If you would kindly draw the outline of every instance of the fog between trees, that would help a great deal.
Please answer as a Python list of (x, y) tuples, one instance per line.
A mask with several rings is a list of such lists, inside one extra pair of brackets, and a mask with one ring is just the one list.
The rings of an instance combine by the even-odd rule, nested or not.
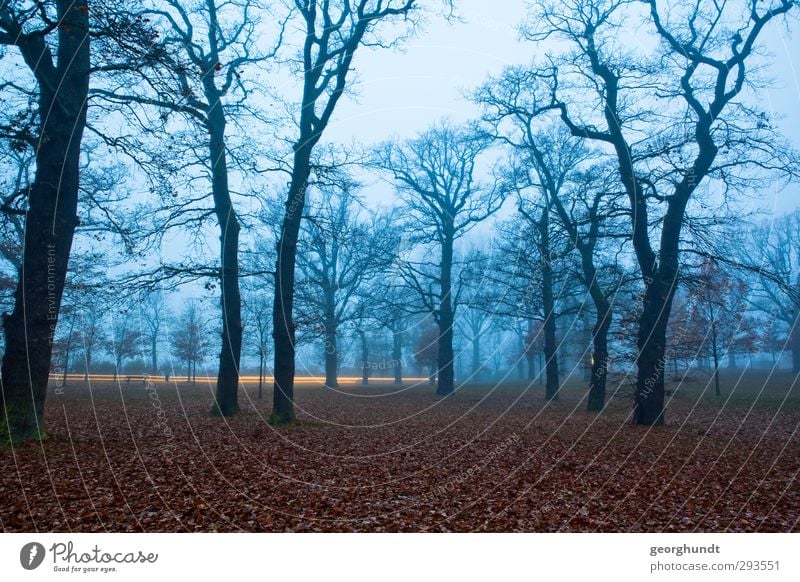
[[(43, 413), (51, 374), (110, 372), (116, 377), (147, 374), (215, 378), (214, 415), (236, 415), (241, 374), (272, 376), (272, 424), (293, 422), (296, 375), (324, 372), (326, 385), (336, 388), (340, 374), (386, 378), (429, 377), (438, 396), (456, 398), (459, 384), (515, 378), (544, 381), (543, 397), (556, 401), (565, 374), (585, 369), (588, 410), (602, 411), (609, 389), (631, 391), (635, 424), (665, 423), (665, 377), (785, 358), (800, 372), (800, 215), (759, 216), (748, 201), (796, 182), (800, 159), (759, 96), (770, 87), (771, 57), (762, 50), (769, 25), (797, 26), (798, 2), (681, 3), (586, 0), (533, 2), (518, 29), (531, 62), (508, 67), (464, 95), (481, 113), (466, 123), (443, 117), (418, 134), (364, 143), (354, 121), (347, 144), (325, 138), (341, 102), (358, 98), (354, 83), (361, 53), (400, 50), (434, 20), (458, 25), (458, 5), (422, 0), (250, 1), (29, 2), (21, 0), (0, 5), (0, 126), (4, 331), (0, 433), (4, 441), (35, 439), (44, 434)], [(390, 200), (374, 200), (378, 187), (392, 190)], [(614, 378), (630, 371), (636, 378), (632, 387)]]

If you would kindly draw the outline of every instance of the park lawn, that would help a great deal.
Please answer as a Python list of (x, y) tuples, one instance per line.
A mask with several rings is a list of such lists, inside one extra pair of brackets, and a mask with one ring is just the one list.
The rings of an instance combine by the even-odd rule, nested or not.
[(427, 384), (397, 388), (387, 384), (326, 389), (318, 385), (303, 385), (297, 392), (298, 422), (278, 430), (266, 424), (271, 402), (270, 389), (258, 400), (256, 387), (249, 385), (240, 394), (241, 413), (226, 420), (210, 416), (213, 386), (164, 383), (151, 386), (71, 383), (49, 398), (46, 413), (48, 440), (0, 451), (0, 526), (3, 531), (712, 531), (796, 531), (800, 517), (800, 391), (789, 373), (722, 371), (722, 397), (716, 397), (709, 375), (693, 371), (688, 382), (670, 384), (666, 426), (650, 428), (632, 426), (629, 378), (613, 377), (608, 387), (618, 389), (601, 415), (584, 412), (585, 381), (567, 381), (558, 403), (545, 403), (541, 384), (518, 381), (462, 387), (454, 396), (441, 400)]

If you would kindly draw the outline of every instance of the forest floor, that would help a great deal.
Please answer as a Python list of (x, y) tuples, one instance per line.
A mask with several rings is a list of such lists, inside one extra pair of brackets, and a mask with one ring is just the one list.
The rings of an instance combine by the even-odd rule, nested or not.
[(694, 381), (670, 389), (666, 426), (647, 429), (630, 424), (631, 387), (621, 388), (602, 414), (585, 413), (585, 382), (568, 382), (558, 403), (545, 403), (541, 385), (517, 383), (464, 387), (449, 399), (436, 398), (432, 387), (348, 386), (336, 391), (308, 384), (297, 389), (298, 423), (276, 430), (266, 423), (271, 404), (270, 390), (259, 401), (254, 386), (240, 392), (241, 414), (227, 420), (210, 416), (212, 387), (165, 384), (120, 386), (110, 383), (88, 386), (76, 380), (49, 398), (46, 413), (48, 440), (0, 451), (0, 528), (4, 531), (547, 531), (797, 531), (800, 516), (800, 384), (787, 374), (724, 373), (722, 397), (715, 397), (707, 375), (695, 374)]

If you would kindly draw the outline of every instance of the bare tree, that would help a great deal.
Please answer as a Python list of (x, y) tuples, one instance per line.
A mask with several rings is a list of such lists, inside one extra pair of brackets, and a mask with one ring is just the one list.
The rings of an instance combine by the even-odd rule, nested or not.
[(187, 370), (187, 381), (196, 382), (196, 367), (198, 362), (202, 362), (207, 355), (209, 345), (207, 337), (208, 331), (199, 306), (197, 300), (189, 300), (175, 324), (172, 340), (172, 345), (175, 357), (186, 364)]
[[(220, 233), (219, 268), (215, 269), (221, 288), (222, 338), (214, 412), (225, 417), (238, 412), (239, 371), (242, 343), (242, 326), (239, 253), (240, 218), (235, 208), (230, 181), (231, 152), (227, 133), (228, 125), (252, 110), (246, 106), (254, 87), (243, 78), (243, 68), (272, 59), (281, 43), (283, 25), (279, 29), (276, 47), (266, 52), (261, 51), (256, 41), (259, 29), (261, 5), (254, 0), (186, 2), (181, 0), (169, 0), (157, 8), (141, 10), (140, 16), (153, 20), (155, 26), (163, 30), (163, 52), (157, 65), (130, 72), (134, 81), (140, 83), (140, 90), (134, 93), (126, 89), (96, 89), (91, 93), (112, 103), (157, 108), (161, 113), (159, 124), (166, 129), (172, 115), (182, 116), (202, 137), (203, 153), (191, 149), (185, 153), (208, 172), (214, 216)], [(171, 214), (173, 218), (185, 215), (186, 202)]]
[(140, 337), (149, 344), (150, 356), (150, 364), (151, 374), (159, 374), (159, 359), (158, 354), (162, 331), (163, 326), (167, 317), (165, 301), (161, 293), (153, 292), (146, 295), (141, 302), (141, 310), (139, 318), (142, 326)]
[(243, 305), (245, 312), (245, 331), (253, 340), (259, 360), (258, 400), (263, 398), (263, 385), (265, 377), (265, 366), (270, 347), (271, 329), (272, 299), (264, 287), (251, 284), (246, 290), (243, 299)]
[(100, 252), (73, 252), (67, 276), (63, 299), (63, 305), (67, 318), (63, 324), (73, 331), (67, 335), (69, 354), (65, 354), (67, 360), (73, 351), (78, 351), (83, 361), (84, 381), (88, 382), (94, 360), (98, 350), (106, 347), (108, 335), (108, 324), (107, 315), (110, 308), (108, 293), (109, 281), (106, 275), (107, 263)]
[(476, 132), (443, 122), (426, 131), (419, 136), (404, 143), (386, 143), (376, 157), (376, 165), (390, 173), (409, 213), (408, 227), (424, 236), (424, 242), (434, 244), (440, 258), (436, 280), (438, 291), (438, 300), (433, 312), (440, 330), (437, 395), (450, 395), (454, 390), (453, 347), (454, 304), (453, 285), (454, 246), (455, 241), (499, 209), (504, 199), (503, 191), (494, 184), (482, 184), (477, 181), (475, 168), (479, 158), (492, 142)]
[(370, 284), (388, 270), (395, 258), (398, 244), (398, 231), (392, 225), (392, 217), (388, 215), (365, 216), (365, 212), (360, 208), (360, 202), (350, 190), (325, 190), (310, 205), (299, 244), (301, 252), (298, 258), (300, 276), (297, 285), (299, 319), (321, 324), (325, 358), (326, 386), (338, 387), (338, 369), (340, 356), (337, 341), (340, 327), (361, 319), (371, 301)]
[(734, 361), (737, 349), (751, 354), (757, 343), (756, 323), (752, 315), (747, 314), (747, 298), (749, 291), (744, 281), (727, 273), (712, 259), (704, 259), (697, 272), (686, 276), (688, 291), (687, 297), (689, 318), (688, 333), (678, 339), (683, 343), (698, 345), (697, 353), (708, 353), (711, 357), (716, 396), (721, 396), (720, 377), (720, 361), (723, 353), (727, 353), (730, 361)]
[(114, 380), (117, 380), (125, 361), (136, 356), (140, 351), (141, 332), (137, 323), (126, 308), (121, 308), (118, 313), (111, 314), (112, 320), (110, 328), (110, 336), (107, 340), (107, 350), (114, 360)]
[[(542, 145), (531, 142), (522, 153), (516, 151), (506, 171), (507, 188), (516, 191), (518, 202), (518, 213), (530, 228), (526, 231), (533, 237), (538, 259), (538, 265), (526, 274), (531, 283), (538, 286), (541, 309), (546, 378), (545, 397), (549, 400), (558, 400), (560, 385), (558, 357), (556, 292), (557, 278), (555, 265), (565, 254), (564, 244), (559, 248), (556, 239), (556, 224), (554, 220), (554, 200), (560, 196), (569, 174), (582, 159), (576, 155), (577, 150), (567, 153), (555, 148), (555, 143), (551, 143), (547, 155)], [(536, 157), (534, 151), (541, 156)]]
[(334, 3), (311, 0), (295, 0), (294, 4), (303, 24), (304, 38), (300, 59), (303, 84), (298, 113), (298, 133), (293, 145), (289, 184), (279, 240), (277, 244), (276, 281), (273, 321), (274, 353), (274, 386), (271, 422), (275, 424), (287, 423), (294, 419), (295, 331), (294, 315), (295, 269), (301, 220), (312, 170), (313, 152), (329, 123), (339, 101), (345, 91), (356, 51), (363, 45), (382, 46), (392, 45), (395, 41), (381, 38), (376, 28), (383, 22), (406, 21), (416, 6), (416, 0), (346, 0)]
[(20, 269), (23, 256), (22, 247), (25, 238), (24, 227), (24, 222), (26, 198), (26, 190), (30, 186), (34, 169), (34, 156), (27, 144), (18, 144), (10, 143), (3, 153), (4, 169), (0, 190), (1, 199), (0, 204), (0, 250), (0, 256), (4, 260), (3, 270), (8, 272), (8, 279), (14, 278)]
[(491, 267), (491, 257), (481, 251), (472, 250), (465, 259), (465, 269), (466, 273), (464, 289), (461, 294), (461, 301), (463, 308), (461, 315), (457, 320), (460, 333), (471, 344), (471, 374), (473, 381), (480, 379), (483, 364), (481, 354), (481, 341), (494, 327), (494, 313), (492, 279), (485, 274)]
[[(615, 280), (605, 289), (596, 257), (602, 229), (604, 236), (610, 229), (610, 217), (620, 213), (611, 202), (618, 196), (603, 179), (609, 173), (598, 165), (588, 169), (584, 167), (597, 153), (593, 153), (577, 138), (571, 137), (569, 130), (560, 126), (541, 126), (535, 91), (535, 74), (523, 67), (509, 67), (500, 77), (489, 82), (477, 92), (473, 98), (485, 107), (484, 121), (488, 123), (495, 138), (513, 148), (523, 158), (522, 165), (534, 171), (540, 188), (544, 189), (560, 222), (580, 257), (581, 277), (591, 297), (596, 313), (593, 336), (592, 368), (587, 406), (590, 411), (600, 411), (605, 403), (606, 381), (608, 366), (608, 337), (613, 318), (612, 301)], [(545, 334), (545, 342), (553, 336), (551, 332)]]
[(4, 412), (0, 425), (0, 438), (9, 441), (37, 438), (43, 431), (43, 411), (49, 374), (52, 342), (64, 288), (67, 268), (77, 216), (81, 138), (85, 127), (90, 68), (89, 12), (87, 4), (58, 0), (52, 3), (27, 2), (3, 3), (0, 7), (0, 45), (14, 46), (30, 69), (36, 83), (39, 140), (35, 154), (36, 172), (26, 194), (28, 202), (21, 268), (14, 297), (14, 310), (3, 317), (5, 349), (2, 365), (2, 407)]
[(474, 306), (467, 301), (462, 319), (462, 324), (460, 328), (462, 334), (471, 345), (471, 374), (474, 381), (479, 379), (483, 365), (481, 354), (481, 341), (484, 336), (492, 330), (492, 321), (491, 317), (484, 309)]
[(524, 195), (520, 195), (519, 212), (524, 218), (535, 230), (539, 256), (541, 260), (540, 276), (539, 280), (543, 315), (543, 323), (542, 327), (546, 382), (545, 387), (545, 397), (549, 400), (558, 400), (560, 387), (559, 367), (557, 353), (557, 318), (554, 273), (553, 263), (556, 259), (555, 246), (552, 242), (552, 194), (547, 186), (540, 188), (543, 195), (542, 203), (531, 209), (525, 208)]
[(370, 294), (376, 308), (372, 310), (372, 317), (376, 323), (390, 332), (392, 337), (391, 362), (395, 386), (403, 385), (403, 345), (407, 338), (407, 328), (411, 314), (417, 312), (414, 308), (415, 296), (414, 290), (404, 285), (402, 277), (397, 272), (397, 262), (392, 268), (385, 271), (372, 287)]
[(54, 372), (58, 372), (60, 367), (61, 377), (60, 379), (62, 387), (68, 385), (68, 375), (73, 356), (76, 349), (80, 342), (80, 334), (76, 327), (78, 318), (72, 306), (67, 303), (66, 296), (62, 306), (60, 320), (62, 322), (58, 329), (58, 334), (54, 340), (53, 353), (52, 355), (53, 361), (51, 368)]
[(23, 200), (25, 233), (12, 313), (4, 315), (3, 324), (6, 346), (2, 366), (2, 406), (5, 412), (0, 429), (4, 441), (39, 437), (43, 429), (43, 413), (54, 333), (57, 325), (74, 234), (79, 221), (81, 147), (86, 126), (90, 77), (100, 74), (112, 74), (119, 67), (117, 50), (122, 43), (134, 48), (136, 66), (144, 65), (153, 56), (146, 22), (127, 19), (127, 13), (99, 0), (90, 9), (88, 3), (63, 0), (23, 1), (0, 4), (0, 46), (14, 47), (14, 54), (28, 71), (32, 80), (4, 79), (0, 86), (0, 92), (14, 94), (13, 102), (27, 102), (23, 109), (0, 120), (0, 136), (11, 139), (15, 145), (27, 144), (34, 152), (35, 170), (31, 180), (12, 195), (16, 201)]
[(437, 345), (440, 336), (438, 328), (433, 321), (425, 318), (418, 328), (418, 336), (415, 340), (414, 351), (414, 358), (417, 364), (424, 370), (428, 371), (429, 375), (429, 384), (433, 386), (436, 382), (436, 378), (438, 366), (438, 358), (439, 350)]
[[(543, 86), (537, 100), (538, 111), (555, 111), (574, 135), (607, 147), (615, 157), (620, 181), (630, 202), (630, 234), (644, 286), (638, 334), (637, 378), (634, 420), (637, 424), (651, 425), (664, 423), (664, 374), (667, 324), (679, 276), (680, 244), (689, 205), (703, 182), (715, 181), (730, 193), (752, 186), (755, 180), (763, 180), (764, 171), (785, 171), (793, 165), (790, 148), (785, 148), (765, 113), (747, 103), (748, 89), (759, 84), (755, 61), (766, 25), (797, 7), (797, 1), (784, 0), (731, 3), (688, 2), (667, 9), (657, 0), (642, 3), (623, 0), (572, 0), (568, 2), (537, 1), (523, 35), (536, 42), (555, 37), (565, 41), (567, 48), (560, 56), (553, 56), (537, 75)], [(630, 47), (618, 33), (620, 22), (636, 22), (642, 34), (651, 34), (652, 42)]]
[(752, 228), (749, 244), (742, 240), (746, 256), (745, 260), (753, 265), (753, 270), (756, 274), (756, 281), (750, 301), (754, 307), (768, 316), (767, 327), (774, 328), (774, 323), (779, 322), (786, 334), (782, 346), (788, 345), (792, 356), (792, 368), (795, 373), (800, 373), (800, 211), (796, 211)]
[(106, 313), (107, 303), (95, 294), (81, 296), (78, 306), (78, 329), (80, 341), (79, 346), (82, 355), (84, 372), (84, 381), (88, 382), (91, 374), (93, 361), (98, 349), (105, 345), (107, 338), (107, 328)]

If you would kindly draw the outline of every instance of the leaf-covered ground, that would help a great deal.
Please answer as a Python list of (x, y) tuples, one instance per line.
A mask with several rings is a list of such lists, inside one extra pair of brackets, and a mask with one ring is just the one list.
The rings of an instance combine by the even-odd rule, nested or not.
[(210, 417), (211, 388), (168, 384), (117, 386), (109, 383), (89, 388), (76, 381), (48, 400), (48, 441), (0, 451), (0, 526), (5, 531), (791, 531), (800, 529), (800, 407), (792, 377), (774, 376), (766, 386), (760, 377), (728, 378), (722, 399), (704, 393), (706, 380), (683, 387), (671, 396), (666, 426), (650, 429), (631, 426), (629, 389), (625, 387), (600, 416), (584, 412), (582, 382), (565, 390), (559, 403), (545, 404), (542, 386), (517, 384), (463, 388), (452, 398), (437, 400), (431, 387), (348, 386), (336, 391), (304, 386), (297, 391), (299, 423), (277, 430), (267, 425), (271, 393), (259, 401), (251, 387), (241, 394), (242, 413), (230, 420)]

